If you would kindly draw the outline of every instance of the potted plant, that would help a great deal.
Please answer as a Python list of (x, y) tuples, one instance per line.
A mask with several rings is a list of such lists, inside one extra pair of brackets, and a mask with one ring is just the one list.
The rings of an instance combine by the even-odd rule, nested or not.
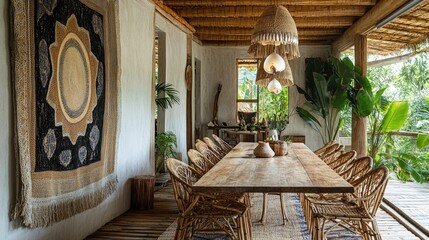
[(177, 148), (177, 139), (175, 134), (169, 131), (168, 132), (164, 132), (160, 133), (157, 134), (155, 139), (156, 159), (156, 172), (165, 172), (165, 160), (172, 157), (176, 157), (177, 153), (174, 149)]

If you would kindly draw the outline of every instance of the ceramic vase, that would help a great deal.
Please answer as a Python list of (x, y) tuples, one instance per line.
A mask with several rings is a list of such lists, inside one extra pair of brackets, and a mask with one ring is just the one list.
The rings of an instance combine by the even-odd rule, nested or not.
[(254, 150), (254, 155), (259, 158), (270, 158), (274, 156), (275, 154), (273, 150), (271, 148), (267, 142), (264, 142), (260, 141), (258, 145)]
[(284, 141), (283, 141), (279, 140), (281, 141), (276, 141), (274, 149), (275, 155), (276, 156), (283, 156), (287, 155), (288, 151), (287, 150), (287, 143)]

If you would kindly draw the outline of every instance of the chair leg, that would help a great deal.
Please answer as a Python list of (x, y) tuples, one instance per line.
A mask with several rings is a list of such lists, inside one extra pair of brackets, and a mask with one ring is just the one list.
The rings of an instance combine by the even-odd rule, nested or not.
[(267, 209), (268, 199), (267, 197), (268, 193), (263, 193), (263, 209), (262, 216), (260, 221), (261, 221), (264, 226), (266, 222), (266, 213)]
[(179, 217), (177, 222), (177, 226), (175, 234), (175, 240), (179, 240), (186, 239), (187, 232), (186, 221), (187, 220), (182, 217)]
[(283, 193), (280, 193), (281, 211), (282, 210), (283, 225), (286, 225), (286, 221), (288, 221), (287, 215), (286, 214), (284, 202)]

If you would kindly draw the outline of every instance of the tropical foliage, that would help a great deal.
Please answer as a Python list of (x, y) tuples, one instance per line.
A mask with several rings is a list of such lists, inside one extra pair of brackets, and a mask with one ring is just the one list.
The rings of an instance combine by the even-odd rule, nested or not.
[[(407, 100), (408, 110), (408, 116), (400, 129), (396, 124), (396, 129), (406, 132), (408, 136), (403, 136), (392, 134), (375, 134), (374, 138), (370, 133), (369, 140), (369, 152), (374, 158), (377, 165), (386, 165), (390, 170), (398, 179), (406, 181), (411, 180), (419, 182), (424, 182), (429, 180), (429, 152), (427, 135), (429, 131), (429, 101), (427, 97), (429, 93), (429, 63), (428, 54), (422, 54), (398, 64), (372, 68), (369, 69), (368, 74), (369, 78), (373, 81), (373, 85), (381, 88), (382, 96), (379, 98), (380, 93), (378, 93), (375, 110), (369, 118), (370, 124), (369, 123), (371, 134), (376, 128), (373, 121), (379, 121), (377, 126), (381, 125), (383, 117), (386, 117), (388, 111), (395, 111), (390, 109), (396, 108), (395, 112), (403, 112), (405, 108), (405, 103), (398, 103), (396, 107), (390, 105), (390, 102), (396, 100)], [(342, 131), (347, 133), (349, 128), (343, 128)], [(416, 131), (418, 134), (417, 138), (413, 136)], [(402, 118), (398, 123), (402, 123), (403, 117)]]
[(268, 127), (271, 129), (276, 129), (279, 135), (286, 127), (289, 119), (288, 112), (288, 89), (284, 88), (279, 94), (273, 94), (269, 92), (267, 88), (263, 88), (260, 95), (260, 107), (261, 111), (260, 118), (265, 118), (268, 123)]
[(408, 102), (395, 102), (389, 103), (382, 95), (384, 89), (377, 92), (376, 101), (375, 107), (373, 113), (369, 116), (370, 136), (369, 153), (372, 158), (376, 160), (376, 155), (379, 154), (380, 148), (384, 145), (387, 138), (388, 138), (391, 131), (397, 131), (401, 129), (408, 115), (408, 111), (409, 107)]
[(177, 152), (173, 149), (177, 148), (177, 139), (175, 134), (171, 132), (161, 132), (163, 133), (158, 133), (155, 138), (156, 161), (156, 172), (163, 172), (165, 171), (164, 164), (165, 160), (172, 157), (176, 157)]
[[(297, 86), (298, 92), (304, 95), (307, 101), (303, 107), (297, 107), (296, 111), (302, 119), (308, 123), (311, 127), (319, 133), (324, 143), (335, 140), (342, 125), (343, 121), (341, 114), (349, 105), (357, 115), (363, 117), (367, 116), (373, 111), (373, 97), (372, 88), (367, 78), (360, 74), (360, 69), (355, 66), (349, 58), (340, 59), (332, 57), (325, 61), (319, 58), (310, 58), (306, 59), (306, 89)], [(355, 82), (359, 82), (360, 88), (356, 88), (351, 84)]]
[(155, 103), (158, 109), (162, 109), (164, 110), (168, 108), (170, 108), (175, 104), (179, 104), (180, 100), (178, 96), (179, 92), (172, 86), (174, 85), (167, 83), (164, 82), (156, 84), (155, 89), (156, 94)]

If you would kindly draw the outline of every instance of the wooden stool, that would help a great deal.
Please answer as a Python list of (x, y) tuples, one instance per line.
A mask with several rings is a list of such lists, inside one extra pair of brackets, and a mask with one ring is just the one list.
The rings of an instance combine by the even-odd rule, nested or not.
[(139, 176), (132, 179), (131, 194), (132, 194), (131, 199), (131, 208), (133, 209), (140, 210), (144, 210), (153, 209), (154, 199), (154, 195), (155, 177), (150, 175), (142, 175), (144, 176)]
[(283, 193), (278, 192), (276, 193), (263, 193), (263, 210), (261, 220), (260, 220), (264, 226), (266, 222), (266, 214), (268, 202), (268, 194), (271, 195), (276, 195), (280, 196), (281, 210), (282, 211), (283, 225), (286, 225), (286, 221), (288, 221), (288, 219), (286, 215), (285, 208), (284, 204)]

